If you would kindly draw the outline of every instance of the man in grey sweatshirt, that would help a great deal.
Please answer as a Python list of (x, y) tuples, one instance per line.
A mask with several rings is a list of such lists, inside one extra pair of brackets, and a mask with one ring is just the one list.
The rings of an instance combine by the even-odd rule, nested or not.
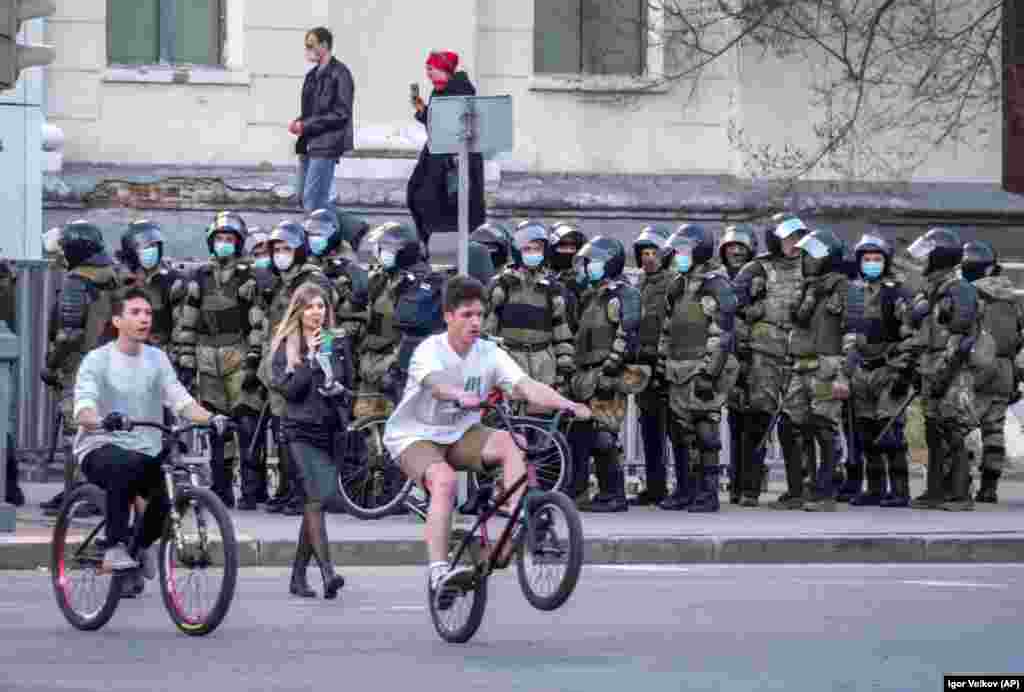
[[(74, 444), (74, 453), (88, 479), (106, 491), (106, 535), (108, 546), (104, 562), (112, 570), (126, 570), (138, 567), (137, 556), (143, 559), (143, 571), (148, 578), (155, 576), (155, 564), (146, 549), (159, 539), (170, 508), (170, 502), (164, 487), (158, 456), (162, 449), (161, 433), (154, 429), (131, 429), (131, 420), (163, 421), (165, 405), (177, 415), (199, 424), (211, 425), (219, 436), (226, 432), (229, 422), (228, 417), (212, 414), (195, 402), (178, 379), (165, 353), (147, 344), (152, 323), (152, 307), (146, 293), (139, 289), (131, 289), (114, 299), (112, 314), (118, 339), (88, 353), (81, 363), (75, 383), (74, 414), (78, 429)], [(140, 521), (136, 521), (134, 537), (129, 536), (129, 516), (135, 497), (144, 498), (147, 506)]]

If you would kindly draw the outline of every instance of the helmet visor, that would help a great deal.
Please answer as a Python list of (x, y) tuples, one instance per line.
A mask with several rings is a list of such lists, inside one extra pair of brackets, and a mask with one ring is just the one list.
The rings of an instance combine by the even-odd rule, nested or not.
[(151, 244), (163, 242), (163, 237), (159, 230), (153, 227), (149, 227), (132, 233), (132, 240), (137, 247), (141, 248)]
[(517, 230), (514, 235), (514, 240), (515, 246), (519, 249), (523, 249), (529, 242), (541, 242), (546, 243), (548, 239), (548, 234), (542, 226), (538, 225), (531, 225)]
[(923, 236), (914, 241), (908, 248), (907, 251), (915, 260), (922, 261), (926, 259), (936, 248), (937, 244), (934, 239)]
[(807, 228), (803, 221), (798, 218), (792, 218), (781, 223), (775, 228), (774, 233), (779, 239), (784, 239), (799, 231), (806, 231)]
[(808, 255), (814, 259), (823, 259), (829, 255), (829, 248), (820, 240), (812, 235), (803, 238), (797, 243), (796, 247), (801, 250), (805, 251)]

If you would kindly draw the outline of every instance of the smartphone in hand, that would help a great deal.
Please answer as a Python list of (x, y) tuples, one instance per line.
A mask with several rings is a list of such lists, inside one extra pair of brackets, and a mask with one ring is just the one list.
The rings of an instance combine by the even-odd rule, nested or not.
[(415, 107), (420, 98), (420, 92), (418, 83), (410, 83), (410, 101)]

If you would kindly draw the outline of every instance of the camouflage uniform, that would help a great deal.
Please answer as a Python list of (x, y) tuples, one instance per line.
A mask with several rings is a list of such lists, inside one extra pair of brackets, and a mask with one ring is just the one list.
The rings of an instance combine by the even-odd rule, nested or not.
[[(972, 365), (984, 365), (982, 355), (974, 356), (979, 334), (979, 307), (976, 288), (958, 276), (956, 267), (962, 257), (962, 246), (956, 233), (947, 229), (932, 229), (908, 249), (913, 254), (918, 243), (930, 239), (938, 243), (927, 255), (923, 291), (915, 296), (907, 318), (913, 346), (921, 352), (916, 370), (922, 381), (923, 402), (928, 450), (926, 492), (911, 503), (914, 508), (940, 508), (955, 510), (972, 509), (969, 462), (965, 439), (978, 424)], [(944, 487), (947, 463), (949, 470), (949, 488)]]
[(1007, 408), (1016, 398), (1021, 369), (1020, 356), (1024, 338), (1024, 308), (1012, 282), (1004, 276), (989, 276), (974, 281), (982, 307), (981, 325), (992, 337), (995, 343), (995, 356), (991, 367), (978, 369), (975, 373), (975, 407), (980, 421), (982, 438), (981, 487), (976, 500), (986, 502), (995, 502), (997, 483), (1004, 467), (1006, 455), (1004, 433)]
[(507, 267), (491, 283), (488, 294), (488, 313), (484, 325), (484, 332), (503, 339), (505, 348), (530, 377), (549, 386), (559, 385), (568, 379), (574, 367), (575, 346), (566, 321), (565, 302), (561, 287), (544, 269), (527, 269), (523, 267)]
[(585, 246), (577, 256), (577, 261), (592, 261), (584, 251), (605, 246), (622, 256), (617, 271), (606, 269), (611, 277), (601, 279), (583, 294), (576, 342), (577, 368), (571, 379), (570, 387), (575, 400), (588, 403), (594, 418), (587, 424), (575, 424), (570, 431), (570, 444), (573, 450), (577, 496), (583, 496), (589, 484), (589, 459), (593, 453), (600, 493), (583, 508), (592, 511), (626, 511), (625, 482), (618, 437), (626, 412), (626, 397), (644, 390), (649, 383), (650, 372), (625, 367), (633, 355), (638, 336), (641, 308), (639, 292), (619, 277), (624, 263), (624, 251), (620, 242), (598, 236)]
[[(640, 412), (640, 423), (643, 436), (646, 484), (644, 495), (636, 500), (638, 504), (655, 504), (664, 499), (667, 493), (666, 466), (666, 438), (668, 427), (667, 386), (663, 381), (652, 379), (649, 387), (634, 397)], [(661, 338), (666, 306), (666, 295), (672, 280), (672, 272), (663, 268), (653, 273), (645, 273), (641, 276), (639, 288), (643, 308), (643, 314), (639, 334), (639, 362), (649, 365), (653, 370), (658, 361), (658, 346)]]

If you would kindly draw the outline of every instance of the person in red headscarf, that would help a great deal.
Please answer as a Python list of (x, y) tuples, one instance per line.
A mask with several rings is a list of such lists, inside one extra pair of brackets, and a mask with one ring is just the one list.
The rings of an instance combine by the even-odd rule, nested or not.
[[(407, 186), (407, 203), (424, 247), (424, 254), (429, 260), (429, 239), (434, 232), (458, 232), (457, 155), (431, 154), (428, 143), (423, 149)], [(449, 51), (432, 51), (426, 61), (426, 75), (433, 85), (432, 100), (434, 96), (472, 96), (477, 93), (465, 71), (459, 70), (459, 55)], [(469, 228), (474, 229), (485, 222), (483, 159), (480, 154), (470, 154)], [(429, 104), (417, 97), (412, 101), (416, 110), (415, 118), (425, 126), (429, 123)]]

